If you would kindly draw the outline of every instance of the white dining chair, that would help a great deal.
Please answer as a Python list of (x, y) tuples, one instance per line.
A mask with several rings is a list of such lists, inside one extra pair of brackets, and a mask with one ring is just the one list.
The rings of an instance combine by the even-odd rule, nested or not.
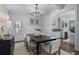
[(36, 54), (36, 50), (35, 52), (36, 48), (36, 45), (32, 40), (30, 36), (26, 36), (27, 40), (26, 38), (27, 44), (27, 51), (31, 53), (29, 54)]
[(50, 44), (42, 46), (42, 48), (48, 55), (52, 55), (53, 54), (54, 55), (58, 53), (59, 53), (59, 49), (61, 41), (61, 39), (57, 39), (54, 41), (50, 42)]

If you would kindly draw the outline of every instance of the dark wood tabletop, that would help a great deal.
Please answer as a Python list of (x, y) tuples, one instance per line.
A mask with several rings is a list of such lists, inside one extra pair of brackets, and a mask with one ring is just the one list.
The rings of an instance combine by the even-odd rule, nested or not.
[(50, 36), (46, 36), (42, 35), (44, 36), (31, 36), (31, 39), (36, 43), (42, 43), (55, 40), (57, 39), (53, 37), (52, 39)]

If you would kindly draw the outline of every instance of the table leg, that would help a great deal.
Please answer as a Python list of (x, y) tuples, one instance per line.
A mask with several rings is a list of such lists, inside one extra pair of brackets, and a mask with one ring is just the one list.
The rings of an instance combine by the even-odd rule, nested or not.
[(36, 54), (39, 55), (39, 43), (37, 43), (37, 49)]

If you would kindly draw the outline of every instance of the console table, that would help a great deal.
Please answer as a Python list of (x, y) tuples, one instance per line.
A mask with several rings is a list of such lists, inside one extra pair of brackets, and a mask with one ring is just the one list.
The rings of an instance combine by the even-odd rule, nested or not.
[(0, 38), (0, 55), (12, 55), (14, 50), (14, 36), (10, 35), (6, 35), (2, 38)]

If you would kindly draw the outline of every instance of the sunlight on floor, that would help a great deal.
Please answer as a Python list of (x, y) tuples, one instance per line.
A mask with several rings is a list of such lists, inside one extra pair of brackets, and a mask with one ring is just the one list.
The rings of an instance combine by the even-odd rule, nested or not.
[(15, 44), (14, 55), (28, 55), (28, 53), (25, 47), (24, 46), (24, 42), (20, 43), (17, 43)]

